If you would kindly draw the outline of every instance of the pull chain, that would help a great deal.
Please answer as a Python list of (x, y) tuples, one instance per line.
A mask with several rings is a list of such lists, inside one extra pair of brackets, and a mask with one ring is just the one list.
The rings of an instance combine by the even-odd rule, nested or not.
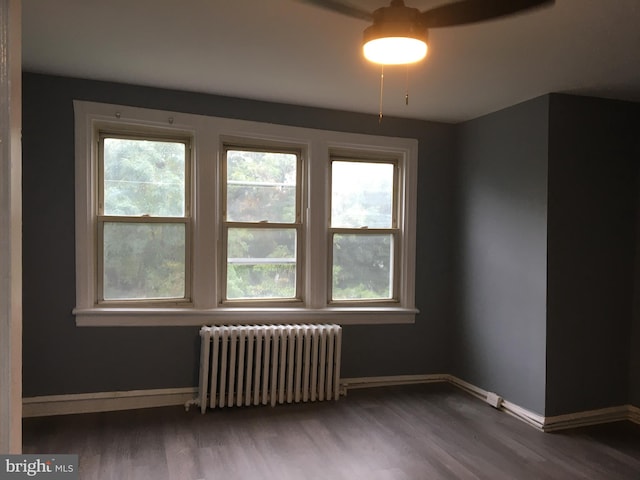
[(406, 71), (406, 76), (405, 95), (405, 105), (408, 106), (409, 102), (409, 67), (407, 64)]
[(384, 77), (384, 65), (381, 65), (380, 86), (379, 110), (379, 124), (381, 123), (383, 116), (383, 99)]
[[(379, 125), (382, 121), (383, 117), (383, 105), (384, 83), (384, 64), (381, 65), (380, 82), (379, 109)], [(407, 64), (406, 68), (405, 85), (405, 105), (408, 106), (409, 104), (409, 67)]]

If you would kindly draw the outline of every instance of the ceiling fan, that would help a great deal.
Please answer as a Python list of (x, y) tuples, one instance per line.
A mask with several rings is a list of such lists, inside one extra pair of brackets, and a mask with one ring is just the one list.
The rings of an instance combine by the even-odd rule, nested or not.
[(372, 25), (365, 29), (363, 35), (363, 51), (365, 58), (373, 62), (385, 65), (396, 65), (414, 63), (426, 57), (428, 29), (464, 25), (516, 14), (553, 4), (556, 0), (461, 0), (449, 3), (424, 11), (406, 6), (403, 0), (391, 0), (390, 5), (370, 12), (340, 0), (299, 0), (306, 3), (356, 18), (372, 21)]

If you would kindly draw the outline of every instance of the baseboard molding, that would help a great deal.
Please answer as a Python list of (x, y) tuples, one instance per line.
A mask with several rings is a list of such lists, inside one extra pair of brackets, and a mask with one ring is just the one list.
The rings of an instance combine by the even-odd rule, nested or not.
[[(23, 417), (35, 417), (89, 413), (190, 404), (197, 395), (197, 387), (182, 388), (126, 391), (103, 392), (32, 397), (23, 398)], [(377, 377), (345, 378), (341, 380), (341, 393), (345, 395), (348, 389), (368, 388), (385, 386), (424, 383), (449, 382), (449, 375), (432, 374), (430, 375), (408, 375)]]
[[(620, 421), (629, 421), (640, 424), (640, 408), (629, 405), (625, 405), (556, 416), (544, 416), (524, 408), (510, 401), (500, 399), (498, 409), (507, 413), (537, 429), (546, 432), (550, 432)], [(449, 382), (457, 387), (486, 402), (492, 403), (488, 400), (493, 394), (454, 376), (450, 376)]]
[(527, 424), (539, 430), (544, 431), (544, 425), (546, 420), (544, 416), (530, 410), (524, 408), (512, 402), (505, 400), (503, 400), (500, 410), (501, 410)]
[(341, 378), (340, 384), (342, 388), (346, 390), (353, 389), (368, 388), (390, 386), (416, 384), (431, 383), (448, 382), (450, 375), (444, 374), (425, 374), (421, 375), (405, 375), (389, 376), (367, 377)]
[(640, 425), (640, 408), (628, 405), (600, 409), (550, 417), (546, 417), (502, 398), (497, 395), (449, 374), (433, 374), (429, 375), (392, 376), (382, 377), (368, 377), (345, 379), (341, 383), (345, 389), (377, 387), (408, 384), (446, 382), (450, 384), (541, 431), (551, 432), (599, 424), (628, 420)]
[(543, 429), (544, 421), (544, 417), (510, 402), (504, 400), (494, 394), (462, 380), (459, 378), (449, 374), (428, 374), (426, 375), (410, 375), (379, 377), (366, 377), (342, 379), (341, 384), (345, 390), (356, 388), (364, 388), (423, 383), (435, 383), (439, 382), (448, 383), (485, 402), (496, 406), (493, 400), (497, 397), (498, 401), (497, 408), (540, 430)]
[(537, 429), (542, 430), (544, 425), (545, 417), (539, 414), (524, 408), (512, 402), (503, 399), (492, 392), (487, 391), (454, 376), (450, 376), (449, 382), (453, 385), (463, 390), (477, 398), (506, 413), (524, 422)]
[(631, 405), (623, 405), (625, 406), (611, 407), (562, 415), (545, 417), (545, 422), (543, 428), (544, 432), (549, 432), (568, 429), (627, 420), (633, 421), (632, 416)]
[(23, 398), (23, 417), (32, 417), (88, 413), (178, 405), (183, 405), (194, 398), (197, 393), (197, 388), (182, 388), (127, 391), (104, 392)]
[[(625, 420), (640, 424), (640, 408), (628, 405), (547, 417), (533, 412), (452, 375), (446, 374), (425, 374), (423, 375), (408, 375), (344, 378), (340, 381), (342, 394), (347, 394), (348, 390), (377, 387), (432, 383), (448, 383), (541, 431), (550, 432), (586, 426)], [(187, 405), (197, 396), (197, 387), (107, 392), (46, 396), (23, 398), (23, 417), (33, 417), (88, 413), (179, 405)]]
[(635, 423), (640, 425), (640, 408), (639, 408), (635, 406), (630, 406), (629, 409), (629, 420)]

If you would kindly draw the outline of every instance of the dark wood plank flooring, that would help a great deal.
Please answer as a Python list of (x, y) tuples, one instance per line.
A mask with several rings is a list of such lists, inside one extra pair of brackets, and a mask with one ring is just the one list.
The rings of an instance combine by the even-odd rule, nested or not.
[(24, 453), (74, 453), (80, 455), (80, 478), (105, 480), (276, 479), (416, 480), (425, 479), (547, 479), (640, 480), (640, 427), (627, 421), (557, 433), (542, 433), (448, 385), (416, 385), (410, 386), (355, 390), (336, 402), (263, 407), (248, 407), (210, 411), (203, 417), (196, 408), (186, 413), (182, 407), (153, 408), (144, 410), (24, 419)]

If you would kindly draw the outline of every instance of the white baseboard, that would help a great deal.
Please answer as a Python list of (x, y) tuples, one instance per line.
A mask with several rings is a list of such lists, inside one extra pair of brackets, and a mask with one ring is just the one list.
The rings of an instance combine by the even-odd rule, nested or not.
[(366, 377), (342, 378), (340, 382), (341, 387), (347, 390), (352, 389), (368, 388), (388, 386), (416, 384), (429, 383), (448, 382), (450, 376), (446, 374), (426, 374), (422, 375), (404, 375), (390, 376)]
[(23, 399), (23, 417), (30, 417), (60, 415), (99, 412), (164, 406), (183, 405), (194, 398), (197, 393), (197, 388), (182, 388), (146, 390), (104, 392), (32, 397)]
[(629, 420), (635, 423), (640, 425), (640, 408), (639, 408), (635, 406), (629, 406)]
[(545, 417), (537, 413), (531, 411), (509, 401), (503, 400), (501, 410), (537, 429), (544, 431)]
[[(546, 417), (531, 411), (509, 401), (501, 399), (499, 409), (544, 432), (549, 432), (626, 420), (640, 424), (640, 408), (629, 405), (618, 406), (588, 411), (579, 412), (563, 415)], [(495, 395), (478, 387), (451, 375), (449, 382), (483, 401), (490, 403), (488, 399)]]
[[(34, 417), (89, 413), (122, 410), (191, 404), (198, 394), (197, 387), (183, 388), (103, 392), (30, 397), (23, 398), (23, 417)], [(448, 375), (403, 375), (399, 376), (350, 378), (341, 380), (341, 393), (346, 394), (346, 389), (353, 389), (406, 384), (444, 382), (448, 381)]]
[(464, 381), (455, 376), (449, 375), (447, 381), (453, 385), (475, 397), (481, 400), (486, 401), (487, 396), (488, 392), (474, 385)]
[(346, 389), (422, 383), (447, 382), (475, 397), (485, 402), (541, 431), (549, 432), (618, 421), (628, 420), (640, 424), (640, 408), (629, 405), (620, 406), (550, 417), (546, 417), (502, 398), (497, 395), (449, 374), (432, 374), (430, 375), (394, 376), (382, 377), (366, 377), (350, 379), (345, 379), (341, 382)]
[[(604, 423), (627, 420), (640, 424), (640, 408), (628, 405), (548, 417), (533, 412), (474, 385), (448, 374), (427, 374), (423, 375), (408, 375), (348, 378), (341, 379), (341, 391), (345, 394), (351, 389), (356, 389), (400, 385), (432, 383), (448, 383), (483, 401), (488, 403), (539, 430), (548, 432)], [(183, 388), (123, 391), (46, 396), (23, 398), (23, 417), (34, 417), (98, 412), (167, 406), (184, 405), (191, 402), (197, 395), (197, 387)], [(496, 397), (499, 400), (495, 406)]]
[(628, 404), (623, 406), (611, 407), (562, 415), (545, 417), (545, 421), (543, 429), (546, 432), (562, 430), (570, 428), (574, 428), (626, 420), (632, 420), (631, 408)]
[(347, 390), (353, 388), (362, 388), (397, 385), (408, 384), (425, 383), (446, 382), (487, 403), (542, 431), (545, 417), (505, 400), (493, 393), (464, 381), (459, 378), (449, 374), (430, 374), (428, 375), (395, 376), (383, 377), (366, 377), (351, 379), (344, 379), (341, 382)]

